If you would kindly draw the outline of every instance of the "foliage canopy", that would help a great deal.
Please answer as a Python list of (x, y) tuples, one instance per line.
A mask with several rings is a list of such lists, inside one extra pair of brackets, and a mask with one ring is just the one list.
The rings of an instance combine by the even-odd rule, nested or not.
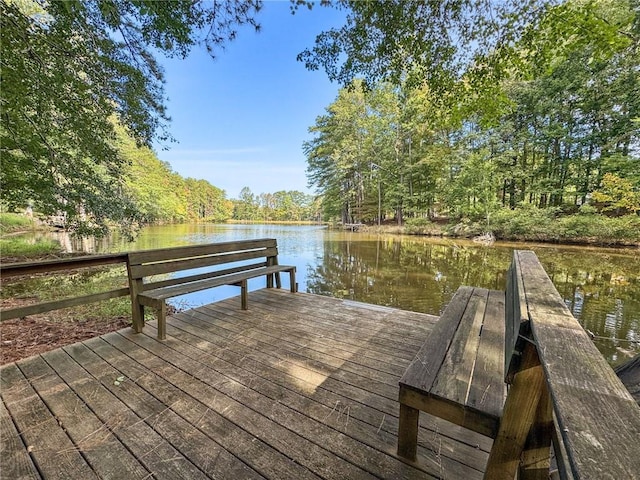
[(0, 89), (2, 112), (0, 131), (2, 162), (2, 201), (10, 208), (30, 206), (46, 214), (65, 213), (71, 226), (82, 233), (104, 233), (110, 220), (126, 225), (137, 220), (138, 211), (126, 194), (121, 175), (126, 162), (119, 153), (115, 141), (114, 123), (122, 124), (139, 145), (150, 145), (153, 140), (169, 140), (163, 88), (163, 72), (154, 55), (156, 51), (171, 56), (185, 57), (195, 45), (204, 45), (212, 56), (237, 35), (237, 27), (246, 24), (259, 29), (254, 17), (261, 7), (261, 0), (166, 1), (138, 0), (35, 1), (31, 0), (2, 0), (0, 4), (1, 60), (2, 84)]

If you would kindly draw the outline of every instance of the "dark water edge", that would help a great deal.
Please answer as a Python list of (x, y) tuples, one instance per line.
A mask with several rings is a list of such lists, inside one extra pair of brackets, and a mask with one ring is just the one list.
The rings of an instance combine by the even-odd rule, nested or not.
[[(274, 237), (278, 239), (281, 263), (297, 265), (299, 288), (303, 291), (439, 315), (459, 285), (469, 285), (504, 290), (506, 272), (514, 249), (534, 250), (569, 308), (585, 329), (593, 335), (595, 344), (613, 366), (640, 352), (640, 248), (608, 248), (520, 242), (498, 242), (488, 246), (460, 239), (362, 233), (329, 230), (319, 226), (261, 225), (238, 224), (232, 225), (189, 224), (146, 227), (134, 243), (128, 243), (116, 235), (102, 240), (88, 239), (78, 240), (58, 235), (58, 239), (66, 250), (99, 253), (156, 248), (250, 238)], [(179, 299), (180, 305), (194, 306), (237, 294), (235, 287), (224, 287)], [(260, 282), (255, 282), (252, 288), (260, 288)]]

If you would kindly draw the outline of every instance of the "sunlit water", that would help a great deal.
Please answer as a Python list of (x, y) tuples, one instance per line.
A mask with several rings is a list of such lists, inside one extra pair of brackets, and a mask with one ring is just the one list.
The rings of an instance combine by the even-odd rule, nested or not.
[[(79, 243), (61, 234), (57, 237), (67, 249), (101, 253), (166, 247), (254, 238), (278, 238), (280, 264), (296, 265), (299, 290), (438, 315), (460, 285), (469, 285), (504, 290), (505, 276), (514, 249), (534, 250), (569, 308), (584, 327), (594, 335), (594, 342), (610, 363), (617, 364), (638, 353), (640, 338), (640, 249), (611, 249), (546, 245), (522, 243), (515, 244), (497, 243), (492, 246), (484, 246), (468, 241), (405, 236), (377, 235), (328, 230), (320, 226), (243, 225), (171, 225), (146, 227), (134, 243), (128, 243), (115, 236), (99, 241), (90, 239)], [(200, 305), (238, 294), (237, 287), (222, 287), (178, 298), (176, 302), (180, 307)], [(250, 281), (250, 288), (260, 288), (265, 281), (257, 279)]]

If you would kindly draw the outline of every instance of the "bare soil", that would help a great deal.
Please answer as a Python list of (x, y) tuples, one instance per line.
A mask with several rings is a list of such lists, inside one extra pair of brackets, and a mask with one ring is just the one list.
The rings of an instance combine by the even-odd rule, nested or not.
[(93, 319), (78, 321), (70, 321), (66, 319), (56, 319), (55, 315), (48, 314), (45, 318), (42, 314), (19, 319), (6, 320), (0, 324), (0, 365), (35, 355), (70, 344), (124, 328), (130, 325), (130, 318)]
[[(38, 354), (130, 326), (131, 317), (95, 318), (79, 320), (72, 319), (65, 311), (54, 311), (22, 318), (8, 320), (0, 322), (0, 365)], [(11, 257), (3, 256), (0, 260), (2, 264), (30, 261), (50, 260), (78, 256), (83, 254), (50, 254), (36, 257)], [(23, 306), (35, 302), (38, 298), (0, 299), (0, 305), (5, 309)]]

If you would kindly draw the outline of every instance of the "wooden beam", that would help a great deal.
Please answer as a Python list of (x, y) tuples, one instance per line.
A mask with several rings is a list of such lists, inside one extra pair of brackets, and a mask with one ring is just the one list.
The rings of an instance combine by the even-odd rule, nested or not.
[(123, 263), (127, 262), (127, 254), (108, 254), (106, 255), (96, 255), (34, 262), (24, 262), (4, 264), (0, 265), (0, 277), (8, 277), (22, 275), (30, 275), (38, 273), (45, 273), (64, 270), (84, 268)]
[(487, 480), (513, 480), (517, 471), (527, 438), (531, 429), (536, 422), (541, 395), (545, 381), (544, 374), (535, 346), (529, 342), (524, 350), (520, 369), (515, 375), (505, 403), (503, 414), (497, 436), (491, 451), (484, 477)]
[(87, 304), (128, 295), (129, 295), (129, 287), (122, 288), (99, 293), (49, 302), (4, 310), (0, 311), (0, 322), (14, 318), (20, 318), (45, 312)]

